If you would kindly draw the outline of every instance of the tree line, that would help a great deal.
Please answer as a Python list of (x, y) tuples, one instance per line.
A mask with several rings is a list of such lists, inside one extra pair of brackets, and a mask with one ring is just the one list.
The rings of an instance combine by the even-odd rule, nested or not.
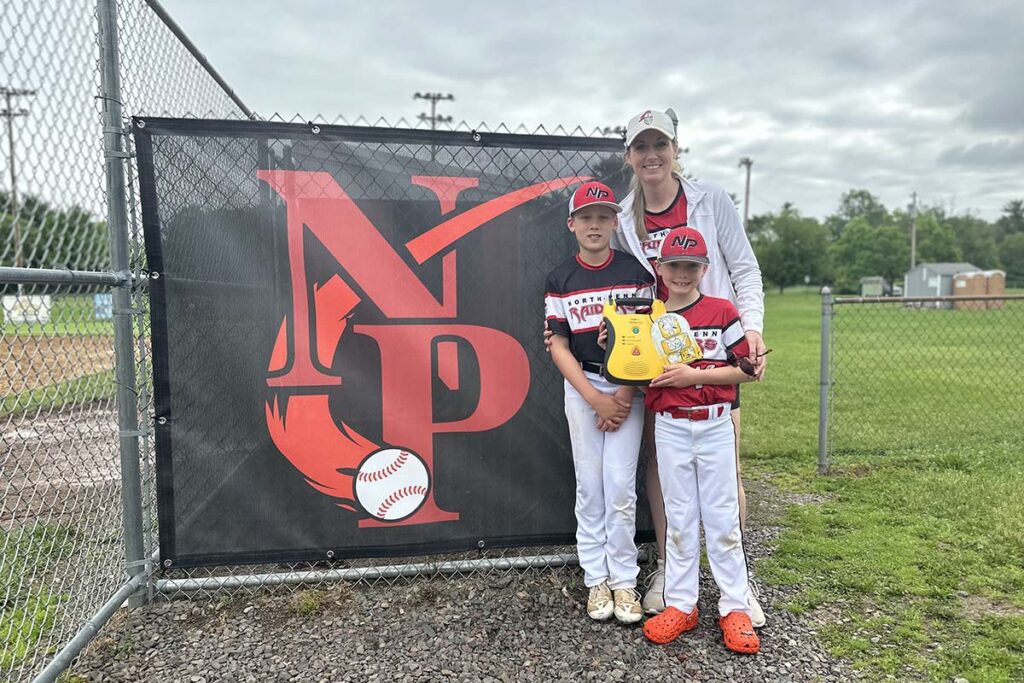
[(13, 212), (10, 195), (0, 190), (0, 266), (15, 266), (18, 251), (16, 235), (20, 236), (21, 267), (54, 268), (80, 270), (110, 270), (109, 243), (106, 222), (98, 220), (87, 210), (77, 206), (59, 208), (33, 195), (19, 195), (17, 213)]
[[(823, 220), (802, 216), (794, 204), (786, 203), (779, 212), (753, 215), (746, 228), (767, 284), (783, 291), (788, 287), (807, 283), (832, 285), (838, 292), (858, 292), (861, 277), (882, 276), (890, 283), (900, 283), (910, 264), (910, 234), (914, 216), (906, 209), (890, 210), (867, 190), (859, 189), (844, 193), (835, 212)], [(38, 268), (67, 268), (77, 270), (109, 270), (109, 248), (106, 224), (81, 207), (58, 208), (31, 194), (20, 197), (17, 215), (12, 214), (9, 194), (0, 192), (0, 265), (15, 265), (15, 220), (20, 231), (22, 266)], [(1001, 216), (993, 223), (971, 215), (952, 215), (939, 205), (919, 208), (916, 218), (916, 262), (968, 262), (980, 268), (1006, 270), (1008, 283), (1024, 283), (1024, 200), (1012, 200), (1003, 207)]]
[[(910, 266), (911, 230), (915, 218), (908, 209), (890, 210), (867, 190), (857, 189), (844, 193), (836, 211), (823, 220), (802, 216), (791, 203), (786, 203), (779, 212), (752, 216), (746, 229), (759, 261), (766, 284), (780, 289), (804, 283), (829, 284), (840, 292), (857, 292), (863, 276), (883, 276), (889, 284), (899, 284)], [(1003, 207), (1001, 216), (994, 223), (969, 215), (950, 215), (942, 206), (919, 207), (916, 217), (916, 263), (941, 262), (968, 262), (983, 270), (1000, 269), (1006, 271), (1008, 283), (1024, 282), (1024, 200), (1012, 200)]]

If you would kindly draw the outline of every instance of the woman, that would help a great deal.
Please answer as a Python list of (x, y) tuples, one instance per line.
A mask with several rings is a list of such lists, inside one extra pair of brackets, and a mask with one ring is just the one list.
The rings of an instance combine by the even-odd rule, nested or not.
[[(648, 110), (630, 119), (627, 126), (625, 160), (634, 172), (630, 193), (623, 201), (619, 229), (612, 241), (613, 248), (632, 253), (657, 277), (653, 265), (665, 235), (675, 227), (686, 225), (699, 231), (707, 243), (710, 266), (700, 290), (707, 295), (730, 299), (737, 305), (750, 351), (749, 358), (759, 374), (763, 371), (766, 348), (762, 336), (764, 308), (761, 272), (733, 201), (720, 186), (704, 181), (691, 181), (684, 178), (678, 160), (679, 152), (674, 111), (663, 112)], [(642, 605), (649, 614), (664, 610), (663, 592), (666, 522), (656, 459), (650, 427), (652, 423), (648, 415), (647, 436), (647, 490), (659, 551), (658, 571), (653, 575)], [(740, 417), (738, 397), (731, 413), (736, 432), (737, 482), (739, 490), (741, 526), (745, 527), (745, 495), (739, 475), (738, 453)], [(754, 626), (763, 626), (765, 619), (752, 586), (750, 597)], [(669, 370), (651, 384), (657, 386), (672, 386), (673, 371)], [(659, 298), (665, 299), (666, 291), (659, 279), (658, 286)]]

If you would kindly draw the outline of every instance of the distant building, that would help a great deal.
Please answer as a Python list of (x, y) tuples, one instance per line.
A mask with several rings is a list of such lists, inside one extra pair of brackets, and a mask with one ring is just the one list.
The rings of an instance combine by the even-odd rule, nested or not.
[(860, 278), (860, 294), (864, 297), (878, 297), (890, 294), (890, 288), (884, 277), (878, 276), (869, 276)]
[(923, 263), (910, 270), (905, 274), (904, 287), (904, 294), (908, 297), (941, 296), (952, 296), (954, 292), (953, 280), (956, 274), (979, 271), (977, 267), (969, 263), (961, 262), (959, 263)]

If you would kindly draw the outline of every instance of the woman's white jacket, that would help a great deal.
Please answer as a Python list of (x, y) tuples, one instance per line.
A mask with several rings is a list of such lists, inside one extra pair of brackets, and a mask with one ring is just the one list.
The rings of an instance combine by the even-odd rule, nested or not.
[[(701, 233), (707, 245), (710, 265), (700, 289), (705, 295), (729, 299), (734, 302), (739, 312), (744, 330), (763, 332), (764, 305), (762, 275), (757, 261), (733, 201), (722, 187), (706, 181), (692, 181), (680, 178), (687, 203), (687, 224)], [(632, 209), (634, 196), (631, 192), (620, 204), (623, 210), (619, 215), (619, 227), (612, 239), (611, 247), (633, 254), (653, 274), (653, 269), (644, 254), (635, 229)]]

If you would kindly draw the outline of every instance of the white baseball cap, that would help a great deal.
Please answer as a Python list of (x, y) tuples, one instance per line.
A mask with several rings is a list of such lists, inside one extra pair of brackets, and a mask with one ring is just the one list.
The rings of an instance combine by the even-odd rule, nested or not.
[(625, 143), (627, 148), (639, 134), (650, 129), (657, 130), (673, 140), (676, 140), (676, 125), (677, 121), (674, 110), (669, 109), (664, 112), (649, 109), (630, 119), (627, 125)]

